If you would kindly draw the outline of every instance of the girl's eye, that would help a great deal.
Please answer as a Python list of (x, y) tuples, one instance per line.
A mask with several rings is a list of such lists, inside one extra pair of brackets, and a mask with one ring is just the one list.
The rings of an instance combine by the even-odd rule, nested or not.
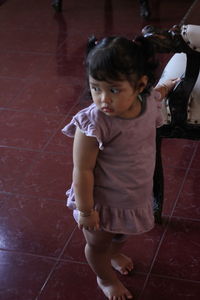
[(91, 90), (95, 92), (100, 92), (100, 88), (99, 88), (95, 86), (91, 86)]
[(119, 89), (115, 88), (111, 88), (111, 92), (115, 94), (116, 94), (120, 92)]

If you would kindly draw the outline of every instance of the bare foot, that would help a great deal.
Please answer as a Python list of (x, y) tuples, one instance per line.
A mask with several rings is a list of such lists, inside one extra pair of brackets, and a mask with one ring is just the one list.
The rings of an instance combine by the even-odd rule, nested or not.
[(105, 281), (104, 281), (98, 277), (97, 276), (97, 281), (98, 285), (103, 292), (106, 297), (110, 300), (120, 300), (133, 299), (133, 297), (130, 292), (126, 289), (122, 283), (118, 280), (117, 279), (115, 283), (109, 283)]
[(114, 269), (118, 271), (123, 275), (128, 275), (133, 269), (133, 263), (131, 259), (125, 255), (120, 253), (115, 255), (113, 255), (111, 260), (111, 264)]

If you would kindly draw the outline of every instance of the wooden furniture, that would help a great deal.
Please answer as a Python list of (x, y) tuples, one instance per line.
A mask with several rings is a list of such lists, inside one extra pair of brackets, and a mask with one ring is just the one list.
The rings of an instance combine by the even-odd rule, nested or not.
[(164, 81), (168, 78), (172, 78), (181, 77), (181, 80), (165, 100), (163, 106), (163, 112), (165, 116), (165, 124), (161, 127), (157, 129), (157, 147), (156, 164), (154, 176), (154, 201), (155, 221), (161, 224), (162, 218), (161, 219), (164, 194), (164, 185), (161, 152), (162, 138), (180, 138), (185, 139), (200, 140), (200, 78), (199, 74), (200, 68), (200, 26), (196, 25), (182, 25), (180, 26), (175, 26), (169, 30), (158, 30), (150, 26), (146, 26), (143, 30), (143, 34), (145, 38), (150, 39), (153, 43), (157, 52), (162, 53), (174, 53), (174, 55), (168, 63), (160, 80), (160, 82)]
[(144, 18), (145, 19), (149, 19), (151, 15), (149, 4), (149, 0), (139, 0), (140, 14), (140, 16)]
[[(150, 0), (139, 0), (140, 12), (140, 16), (146, 19), (148, 19), (150, 16), (150, 10), (148, 1)], [(57, 12), (61, 12), (62, 10), (62, 0), (52, 0), (52, 6), (55, 10)]]
[(52, 0), (52, 7), (54, 8), (56, 12), (61, 12), (62, 10), (62, 0)]

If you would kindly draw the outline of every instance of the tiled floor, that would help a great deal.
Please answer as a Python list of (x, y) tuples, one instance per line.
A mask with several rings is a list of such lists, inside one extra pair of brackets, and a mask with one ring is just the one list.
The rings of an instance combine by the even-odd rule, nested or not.
[[(84, 68), (82, 63), (87, 37), (95, 33), (98, 37), (111, 34), (119, 34), (133, 37), (148, 23), (167, 28), (180, 22), (193, 2), (192, 0), (152, 0), (152, 19), (146, 23), (140, 18), (137, 0), (106, 0), (102, 1), (86, 0), (80, 1), (64, 0), (64, 14), (56, 14), (51, 6), (50, 0), (10, 0), (4, 1), (0, 0), (0, 7), (0, 120), (1, 124), (0, 139), (1, 150), (0, 211), (0, 300), (67, 300), (106, 299), (96, 287), (95, 277), (86, 262), (83, 253), (84, 240), (69, 211), (65, 207), (65, 190), (70, 185), (72, 165), (71, 152), (72, 141), (62, 135), (60, 131), (73, 113), (85, 105), (82, 95), (85, 82), (84, 75)], [(126, 251), (135, 261), (135, 275), (122, 279), (135, 296), (135, 300), (198, 300), (200, 295), (200, 210), (198, 201), (200, 192), (200, 146), (198, 142), (183, 140), (165, 140), (163, 146), (163, 154), (165, 177), (165, 193), (164, 222), (162, 226), (156, 226), (151, 232), (133, 238), (126, 247)], [(162, 67), (169, 57), (162, 56)]]

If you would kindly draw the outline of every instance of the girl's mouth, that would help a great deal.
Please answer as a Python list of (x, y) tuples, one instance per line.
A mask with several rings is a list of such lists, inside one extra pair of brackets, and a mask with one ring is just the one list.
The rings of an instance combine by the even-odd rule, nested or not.
[(108, 107), (104, 107), (103, 106), (102, 111), (108, 113), (112, 113), (113, 111), (114, 110)]

